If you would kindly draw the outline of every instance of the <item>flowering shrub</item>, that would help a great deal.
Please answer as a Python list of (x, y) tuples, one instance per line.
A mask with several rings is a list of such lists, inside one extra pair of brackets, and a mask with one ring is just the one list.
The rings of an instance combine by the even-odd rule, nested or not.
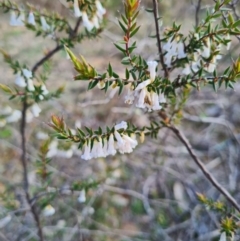
[[(22, 103), (22, 110), (14, 110), (7, 108), (1, 110), (2, 119), (0, 123), (1, 128), (7, 123), (20, 121), (21, 145), (22, 154), (21, 159), (23, 170), (23, 187), (26, 200), (37, 226), (39, 240), (44, 240), (44, 235), (39, 215), (39, 207), (44, 217), (55, 215), (54, 200), (58, 193), (67, 194), (78, 192), (78, 203), (85, 203), (87, 190), (98, 187), (103, 180), (74, 183), (66, 189), (50, 188), (49, 183), (50, 172), (47, 167), (53, 156), (57, 155), (66, 158), (71, 158), (74, 152), (80, 151), (80, 159), (87, 160), (134, 152), (138, 145), (144, 143), (146, 135), (158, 139), (158, 134), (163, 128), (167, 128), (175, 134), (186, 148), (192, 158), (209, 181), (226, 199), (232, 205), (231, 210), (223, 202), (210, 200), (202, 194), (198, 194), (199, 200), (210, 208), (221, 213), (222, 219), (220, 241), (226, 240), (228, 236), (233, 238), (237, 230), (237, 220), (236, 213), (240, 211), (240, 207), (236, 200), (224, 189), (205, 167), (193, 150), (183, 133), (176, 127), (181, 117), (181, 111), (188, 99), (191, 89), (199, 90), (204, 86), (209, 85), (215, 91), (222, 87), (233, 88), (235, 83), (240, 77), (240, 58), (234, 60), (232, 64), (223, 70), (218, 69), (218, 64), (231, 46), (232, 39), (240, 35), (240, 20), (233, 17), (231, 10), (228, 6), (233, 6), (231, 0), (218, 0), (208, 10), (204, 19), (186, 34), (181, 30), (181, 26), (174, 22), (171, 27), (161, 26), (158, 11), (158, 0), (152, 0), (152, 9), (145, 9), (151, 13), (156, 32), (152, 37), (156, 39), (157, 45), (156, 50), (157, 54), (152, 58), (146, 59), (142, 56), (134, 53), (137, 45), (133, 38), (141, 28), (138, 19), (141, 4), (140, 0), (124, 0), (124, 12), (118, 22), (123, 34), (122, 38), (114, 44), (122, 56), (121, 63), (125, 69), (123, 78), (110, 62), (105, 72), (100, 72), (82, 56), (78, 57), (71, 48), (87, 39), (94, 39), (100, 35), (105, 25), (106, 11), (101, 2), (97, 0), (68, 0), (66, 4), (75, 19), (75, 27), (70, 20), (55, 13), (40, 10), (29, 4), (21, 8), (11, 1), (0, 1), (0, 8), (10, 15), (10, 26), (25, 27), (39, 36), (48, 37), (55, 41), (56, 47), (50, 51), (30, 68), (24, 64), (13, 59), (5, 50), (0, 49), (5, 61), (14, 72), (13, 82), (7, 85), (1, 84), (0, 88), (8, 95), (10, 100), (16, 99)], [(32, 197), (28, 174), (26, 132), (27, 124), (41, 114), (41, 102), (61, 97), (65, 87), (60, 86), (55, 90), (48, 90), (47, 85), (47, 77), (44, 71), (37, 77), (36, 71), (56, 53), (62, 49), (66, 51), (67, 58), (71, 58), (76, 74), (73, 80), (87, 83), (88, 92), (97, 87), (100, 91), (118, 93), (123, 104), (142, 110), (141, 115), (148, 114), (153, 115), (152, 121), (141, 127), (121, 119), (117, 122), (105, 128), (99, 127), (95, 130), (89, 126), (84, 128), (76, 125), (76, 129), (68, 128), (67, 123), (63, 118), (53, 114), (47, 125), (53, 130), (50, 140), (44, 133), (38, 133), (38, 139), (44, 140), (39, 150), (39, 158), (36, 162), (36, 170), (41, 181), (41, 185)], [(6, 226), (11, 220), (11, 216), (6, 215), (0, 222), (0, 227)], [(59, 150), (57, 140), (69, 146), (65, 151)], [(93, 213), (93, 210), (87, 209), (86, 213)], [(8, 200), (5, 193), (2, 200)], [(80, 30), (81, 24), (85, 30)]]

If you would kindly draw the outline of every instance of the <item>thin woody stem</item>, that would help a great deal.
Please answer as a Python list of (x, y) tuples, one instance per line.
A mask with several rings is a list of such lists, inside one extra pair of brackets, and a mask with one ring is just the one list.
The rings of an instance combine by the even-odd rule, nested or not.
[(192, 148), (191, 144), (189, 142), (185, 136), (179, 129), (174, 126), (168, 126), (175, 134), (186, 148), (188, 152), (194, 161), (201, 170), (205, 176), (218, 191), (225, 196), (226, 199), (231, 203), (233, 207), (235, 207), (238, 212), (240, 212), (240, 207), (236, 200), (232, 197), (228, 191), (216, 180), (206, 168), (199, 158), (197, 156)]
[(197, 27), (199, 24), (199, 15), (201, 8), (201, 4), (202, 0), (198, 0), (198, 2), (196, 6), (195, 17), (195, 26)]
[(161, 64), (162, 66), (163, 71), (164, 69), (164, 76), (167, 78), (169, 75), (167, 67), (164, 62), (164, 56), (161, 44), (161, 38), (159, 28), (159, 24), (158, 19), (159, 21), (158, 10), (158, 2), (157, 0), (153, 0), (153, 11), (155, 24), (156, 34), (158, 50), (159, 55)]
[[(23, 187), (26, 195), (26, 199), (30, 207), (30, 209), (33, 215), (37, 227), (39, 239), (40, 241), (44, 241), (43, 233), (39, 216), (36, 207), (32, 202), (29, 192), (28, 168), (26, 155), (27, 157), (26, 146), (26, 125), (27, 127), (26, 119), (26, 115), (28, 107), (28, 100), (26, 95), (22, 104), (22, 116), (20, 125), (21, 141), (21, 146), (22, 150), (21, 161), (23, 169)], [(49, 52), (37, 62), (35, 64), (32, 69), (32, 73), (34, 74), (38, 69), (41, 66), (48, 60), (56, 53), (62, 49), (65, 46), (61, 44), (61, 45), (57, 44), (57, 46)], [(79, 28), (81, 22), (81, 18), (79, 18), (75, 25), (74, 29), (69, 35), (69, 39), (73, 39), (75, 38)]]

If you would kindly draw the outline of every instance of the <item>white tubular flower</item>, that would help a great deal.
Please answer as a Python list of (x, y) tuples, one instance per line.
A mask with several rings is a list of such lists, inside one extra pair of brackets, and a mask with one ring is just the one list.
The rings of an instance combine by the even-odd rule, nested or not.
[(55, 213), (55, 208), (54, 210), (53, 206), (51, 206), (50, 204), (46, 206), (43, 210), (43, 216), (47, 217), (50, 216), (54, 215)]
[(214, 72), (215, 68), (216, 70), (216, 58), (214, 55), (212, 59), (210, 62), (211, 63), (208, 63), (207, 67), (203, 68), (208, 72), (210, 73)]
[(17, 122), (19, 119), (20, 121), (20, 119), (22, 115), (21, 111), (17, 110), (14, 110), (11, 115), (10, 114), (7, 118), (6, 116), (6, 120), (8, 123)]
[(201, 66), (200, 61), (200, 56), (198, 52), (195, 52), (193, 57), (194, 59), (191, 65), (191, 68), (194, 73), (196, 73), (198, 70), (199, 72), (199, 70)]
[(159, 103), (159, 96), (156, 92), (152, 92), (151, 94), (152, 102), (152, 110), (158, 110), (162, 109), (162, 108)]
[(45, 84), (42, 84), (41, 87), (42, 95), (47, 95), (49, 92), (47, 89)]
[(147, 86), (152, 82), (151, 79), (147, 79), (149, 80), (146, 80), (142, 82), (136, 87), (135, 92), (141, 90)]
[(120, 148), (118, 147), (124, 145), (125, 142), (118, 131), (115, 130), (114, 133), (114, 135), (117, 140), (117, 147)]
[(43, 31), (49, 31), (51, 29), (47, 22), (46, 21), (46, 20), (43, 15), (42, 17), (41, 15), (40, 19)]
[(163, 46), (163, 50), (165, 50), (167, 52), (171, 52), (172, 46), (172, 38), (168, 39), (168, 40)]
[(16, 11), (11, 11), (10, 16), (10, 23), (9, 21), (10, 26), (18, 26), (17, 16), (15, 12)]
[(92, 158), (105, 157), (106, 157), (106, 153), (105, 153), (103, 148), (102, 139), (99, 140), (101, 141), (94, 141), (93, 147), (91, 153)]
[(127, 91), (127, 95), (123, 98), (125, 99), (125, 103), (130, 105), (131, 104), (133, 103), (135, 98), (134, 97), (134, 90), (133, 92), (132, 87), (131, 83), (129, 87), (128, 85)]
[(99, 21), (98, 22), (98, 18), (95, 14), (92, 19), (92, 22), (95, 28), (98, 29), (100, 28)]
[(73, 4), (74, 10), (74, 16), (78, 18), (78, 17), (82, 16), (82, 14), (79, 8), (79, 4), (78, 0), (74, 0), (74, 6)]
[(159, 102), (162, 103), (166, 103), (166, 99), (163, 93), (160, 93), (159, 96)]
[(28, 21), (28, 23), (35, 26), (36, 25), (35, 20), (35, 18), (33, 12), (29, 12)]
[(27, 87), (29, 91), (35, 91), (35, 88), (32, 80), (31, 79), (27, 79)]
[(84, 203), (86, 200), (86, 193), (84, 188), (83, 190), (81, 190), (78, 198), (78, 202), (80, 203)]
[(187, 63), (182, 71), (182, 74), (185, 75), (189, 75), (191, 73), (191, 69), (189, 64)]
[(85, 160), (90, 160), (92, 158), (91, 151), (91, 141), (90, 140), (87, 142), (85, 142), (84, 147), (84, 152), (82, 156), (81, 154), (81, 158)]
[(147, 89), (145, 88), (143, 88), (140, 92), (138, 102), (137, 100), (136, 107), (141, 108), (145, 109), (144, 108), (146, 107), (145, 103), (145, 99), (148, 93)]
[(89, 33), (94, 27), (93, 23), (89, 20), (89, 19), (86, 12), (82, 12), (82, 15), (83, 25), (87, 30)]
[(115, 125), (114, 128), (116, 131), (122, 129), (126, 130), (127, 128), (127, 122), (123, 121), (121, 122), (120, 123)]
[(26, 77), (28, 79), (33, 77), (32, 72), (27, 69), (22, 69), (22, 70), (24, 77)]
[(210, 38), (206, 38), (204, 43), (203, 50), (201, 52), (201, 56), (205, 58), (209, 58), (211, 54), (211, 47)]
[(33, 104), (31, 107), (31, 111), (34, 117), (38, 117), (41, 111), (41, 109), (38, 105), (37, 103)]
[(225, 232), (221, 233), (221, 235), (219, 241), (227, 241), (227, 239), (226, 232)]
[(24, 26), (25, 19), (25, 15), (23, 11), (22, 10), (16, 21), (16, 23), (17, 25), (15, 26)]
[(177, 58), (180, 59), (188, 57), (187, 56), (184, 49), (184, 44), (182, 42), (178, 42), (177, 47)]
[(171, 65), (172, 61), (173, 55), (169, 53), (167, 53), (164, 57), (164, 62), (167, 67), (170, 68), (172, 67), (172, 63)]
[(106, 9), (104, 8), (99, 0), (96, 0), (95, 2), (97, 10), (97, 15), (101, 20), (103, 16), (106, 12)]
[(131, 153), (136, 146), (137, 146), (138, 142), (134, 139), (130, 137), (127, 135), (123, 134), (122, 137), (123, 143), (118, 142), (117, 144), (119, 152), (122, 154), (127, 153)]
[(156, 76), (156, 68), (158, 64), (156, 61), (149, 61), (147, 62), (148, 68), (149, 73), (150, 71), (150, 80), (153, 82), (155, 80)]
[(27, 86), (27, 85), (24, 78), (21, 76), (22, 75), (18, 73), (15, 80), (15, 84), (19, 86), (19, 87), (23, 87), (23, 88)]
[(114, 137), (113, 134), (110, 134), (110, 135), (107, 145), (107, 154), (110, 155), (115, 155), (116, 153), (115, 145), (114, 141)]

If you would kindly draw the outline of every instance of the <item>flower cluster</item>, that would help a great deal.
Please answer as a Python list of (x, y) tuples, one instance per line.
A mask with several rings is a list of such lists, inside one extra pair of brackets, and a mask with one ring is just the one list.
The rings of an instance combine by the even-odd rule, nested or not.
[[(213, 73), (216, 68), (217, 64), (217, 60), (221, 59), (223, 57), (218, 53), (221, 51), (222, 45), (220, 44), (216, 44), (212, 41), (211, 41), (209, 37), (207, 37), (203, 39), (203, 46), (195, 52), (188, 58), (192, 60), (191, 62), (186, 64), (184, 70), (183, 68), (182, 74), (187, 75), (189, 74), (198, 72), (202, 67), (206, 72)], [(225, 40), (229, 41), (228, 42), (226, 48), (228, 51), (229, 49), (231, 44), (231, 40), (229, 34), (227, 34)], [(199, 40), (199, 34), (195, 34), (195, 36), (194, 36), (196, 40)]]
[(73, 4), (74, 12), (74, 16), (77, 17), (82, 17), (83, 25), (89, 32), (94, 28), (98, 29), (103, 18), (103, 16), (106, 12), (106, 9), (104, 8), (99, 0), (96, 0), (95, 3), (96, 9), (97, 9), (95, 14), (93, 15), (91, 19), (89, 19), (89, 18), (86, 11), (80, 11), (79, 4), (78, 0), (74, 0), (74, 6)]
[(161, 93), (159, 94), (152, 90), (150, 91), (148, 90), (148, 86), (152, 83), (153, 83), (156, 77), (156, 68), (158, 64), (156, 61), (148, 61), (147, 63), (148, 67), (148, 71), (150, 75), (150, 79), (148, 79), (139, 84), (135, 89), (136, 90), (131, 90), (131, 85), (126, 96), (125, 97), (125, 103), (130, 104), (132, 104), (136, 98), (136, 107), (146, 109), (149, 111), (154, 110), (159, 110), (163, 107), (159, 104), (161, 103), (165, 103), (166, 101), (164, 94)]
[[(7, 106), (0, 111), (0, 127), (4, 127), (7, 123), (12, 123), (17, 122), (21, 119), (22, 115), (22, 112), (19, 110), (14, 110), (9, 106)], [(33, 120), (34, 117), (38, 117), (41, 110), (39, 106), (35, 103), (27, 110), (26, 117), (26, 122), (29, 123)]]
[[(16, 79), (15, 80), (15, 84), (19, 86), (19, 87), (26, 88), (27, 91), (30, 92), (34, 92), (35, 90), (35, 86), (34, 86), (32, 78), (33, 78), (32, 72), (25, 68), (21, 70), (21, 73), (17, 73)], [(31, 121), (33, 117), (38, 117), (41, 110), (37, 103), (36, 103), (31, 106), (31, 112), (27, 112), (27, 122), (31, 122)], [(41, 92), (41, 94), (37, 97), (42, 101), (49, 92), (46, 87), (45, 84), (42, 84), (40, 88)]]
[(127, 153), (131, 153), (138, 143), (134, 134), (130, 136), (126, 134), (123, 133), (125, 132), (119, 132), (120, 128), (122, 130), (126, 130), (127, 128), (127, 123), (123, 121), (122, 122), (114, 126), (114, 133), (111, 133), (108, 138), (106, 137), (102, 137), (104, 138), (99, 137), (98, 140), (94, 140), (93, 144), (91, 149), (91, 139), (86, 140), (84, 144), (84, 152), (81, 157), (83, 159), (88, 160), (93, 158), (104, 157), (105, 157), (109, 155), (115, 155), (118, 151), (122, 154)]
[[(15, 80), (15, 84), (19, 86), (19, 87), (26, 88), (30, 92), (34, 92), (35, 90), (35, 86), (34, 86), (32, 78), (33, 78), (32, 72), (25, 68), (21, 70), (21, 73), (17, 73), (16, 79)], [(39, 95), (39, 99), (42, 100), (46, 97), (45, 96), (49, 94), (49, 92), (46, 87), (45, 84), (42, 84), (40, 90), (41, 88), (41, 94)]]
[(182, 59), (187, 57), (187, 56), (184, 49), (184, 45), (182, 41), (178, 37), (174, 38), (172, 37), (168, 39), (167, 44), (166, 42), (163, 46), (163, 50), (165, 50), (164, 61), (165, 65), (169, 68), (173, 67), (172, 66), (172, 61), (174, 61), (176, 59)]
[[(25, 12), (22, 10), (21, 9), (19, 14), (18, 14), (14, 11), (11, 12), (10, 20), (9, 24), (12, 26), (24, 26), (25, 24), (26, 23), (35, 26), (36, 24), (34, 13), (31, 10), (29, 13), (27, 18), (27, 22), (25, 19)], [(53, 32), (54, 27), (49, 25), (46, 20), (44, 16), (40, 16), (40, 20), (42, 29), (44, 32)], [(49, 34), (50, 37), (54, 36), (51, 34)]]
[(25, 19), (25, 15), (23, 11), (22, 12), (21, 11), (19, 15), (15, 13), (17, 12), (13, 11), (12, 11), (10, 16), (10, 20), (9, 24), (12, 26), (24, 26)]

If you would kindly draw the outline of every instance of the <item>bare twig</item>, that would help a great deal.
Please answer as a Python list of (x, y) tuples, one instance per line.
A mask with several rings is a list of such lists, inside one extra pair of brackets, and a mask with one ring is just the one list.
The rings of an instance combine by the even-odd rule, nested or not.
[(155, 24), (156, 34), (158, 50), (159, 55), (161, 64), (162, 66), (163, 71), (164, 69), (164, 76), (167, 78), (169, 75), (167, 67), (164, 62), (164, 55), (161, 44), (161, 38), (159, 28), (159, 24), (158, 19), (159, 21), (158, 10), (158, 2), (157, 0), (153, 0), (153, 11)]
[(220, 193), (224, 195), (227, 200), (232, 204), (232, 206), (236, 208), (236, 210), (240, 212), (240, 207), (236, 200), (230, 195), (226, 189), (222, 186), (218, 182), (205, 167), (203, 163), (201, 161), (196, 155), (189, 142), (185, 136), (179, 129), (174, 126), (168, 126), (175, 134), (186, 148), (188, 151), (188, 152), (194, 161), (198, 166), (201, 170), (205, 176)]
[(195, 26), (197, 27), (199, 24), (199, 12), (200, 14), (202, 0), (198, 0), (198, 2), (196, 6), (194, 7), (196, 7), (195, 14)]
[[(39, 239), (40, 241), (44, 241), (43, 233), (41, 225), (39, 216), (35, 205), (32, 201), (29, 192), (28, 170), (26, 155), (27, 155), (26, 150), (26, 115), (28, 107), (28, 101), (26, 96), (22, 104), (22, 115), (20, 127), (21, 139), (21, 148), (22, 150), (21, 161), (23, 169), (23, 186), (26, 196), (27, 201), (29, 205), (35, 221), (37, 226)], [(32, 70), (33, 76), (39, 67), (40, 67), (56, 53), (62, 49), (65, 46), (61, 44), (57, 44), (57, 46), (53, 49), (46, 55), (42, 58), (33, 66)], [(70, 31), (69, 35), (69, 39), (73, 39), (75, 38), (79, 28), (81, 22), (81, 18), (80, 17), (77, 21), (73, 31)]]

